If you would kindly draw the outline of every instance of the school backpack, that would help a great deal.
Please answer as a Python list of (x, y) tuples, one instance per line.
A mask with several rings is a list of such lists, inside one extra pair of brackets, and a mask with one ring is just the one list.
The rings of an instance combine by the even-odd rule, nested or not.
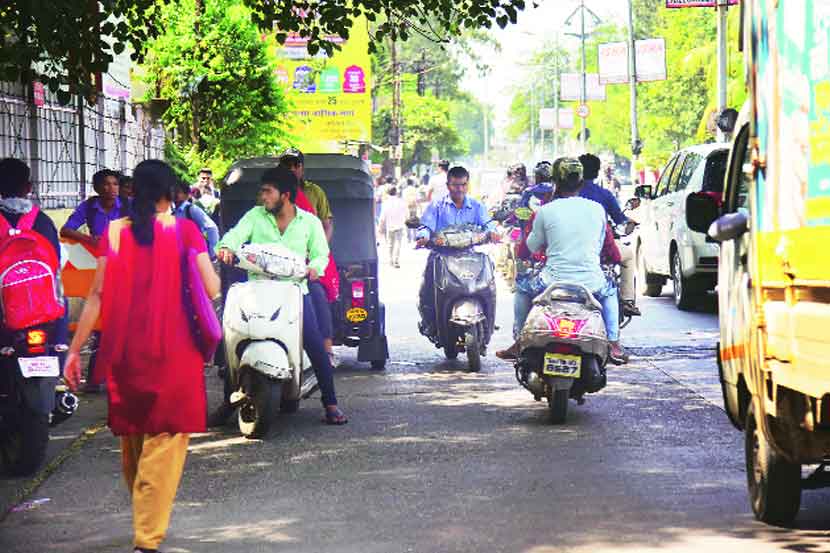
[(59, 259), (53, 245), (42, 235), (32, 230), (39, 211), (35, 205), (31, 211), (21, 216), (16, 228), (11, 226), (5, 216), (0, 215), (0, 312), (2, 312), (3, 326), (9, 330), (22, 330), (38, 325), (55, 321), (64, 315), (64, 306), (60, 293), (58, 277)]

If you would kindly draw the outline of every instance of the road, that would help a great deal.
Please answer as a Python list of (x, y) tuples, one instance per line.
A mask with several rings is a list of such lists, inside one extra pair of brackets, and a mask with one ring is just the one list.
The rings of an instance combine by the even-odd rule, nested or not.
[[(165, 553), (262, 552), (502, 552), (543, 553), (557, 552), (830, 551), (830, 492), (806, 492), (796, 530), (770, 527), (754, 521), (747, 502), (741, 434), (733, 429), (722, 410), (714, 360), (717, 320), (712, 302), (699, 313), (678, 313), (668, 297), (641, 300), (644, 317), (623, 331), (623, 340), (635, 354), (630, 365), (609, 371), (609, 386), (580, 407), (572, 403), (567, 425), (550, 426), (545, 408), (515, 383), (512, 368), (493, 357), (492, 352), (509, 344), (512, 312), (509, 294), (500, 289), (498, 323), (501, 328), (478, 375), (465, 373), (463, 362), (449, 362), (416, 331), (415, 291), (424, 260), (422, 252), (407, 251), (401, 269), (382, 269), (382, 296), (387, 305), (391, 362), (386, 373), (374, 373), (354, 361), (354, 351), (344, 350), (336, 378), (341, 404), (352, 420), (345, 428), (321, 425), (318, 400), (306, 400), (297, 414), (281, 418), (266, 441), (245, 441), (233, 428), (194, 436), (165, 549)], [(130, 550), (131, 510), (120, 476), (117, 441), (105, 430), (93, 434), (62, 461), (26, 499), (51, 499), (31, 509), (9, 513), (0, 525), (0, 552), (113, 552)], [(218, 384), (211, 373), (211, 401), (217, 401)]]

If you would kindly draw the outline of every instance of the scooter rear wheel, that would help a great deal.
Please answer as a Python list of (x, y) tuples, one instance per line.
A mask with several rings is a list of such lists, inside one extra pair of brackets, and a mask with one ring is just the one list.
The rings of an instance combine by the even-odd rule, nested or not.
[(22, 415), (20, 422), (3, 438), (0, 444), (0, 458), (5, 472), (13, 476), (28, 476), (33, 474), (40, 468), (44, 461), (49, 440), (49, 416), (33, 412), (27, 409)]
[(549, 390), (547, 397), (551, 423), (556, 424), (562, 424), (566, 421), (567, 417), (569, 395), (570, 391), (567, 389), (562, 389), (558, 390)]
[(281, 400), (281, 383), (271, 379), (251, 369), (247, 369), (242, 386), (247, 398), (240, 406), (238, 417), (240, 431), (247, 439), (256, 439), (263, 438), (267, 433)]

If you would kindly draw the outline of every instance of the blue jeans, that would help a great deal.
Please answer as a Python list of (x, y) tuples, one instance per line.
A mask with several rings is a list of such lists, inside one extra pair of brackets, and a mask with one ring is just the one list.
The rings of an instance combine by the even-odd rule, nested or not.
[(329, 304), (325, 289), (318, 279), (317, 281), (308, 281), (309, 294), (312, 298), (312, 300), (319, 325), (320, 333), (324, 339), (333, 339), (333, 321), (330, 304)]
[(321, 333), (311, 294), (303, 295), (303, 342), (304, 348), (310, 359), (314, 369), (321, 392), (323, 406), (337, 405), (333, 375), (333, 368), (323, 342), (324, 337)]
[[(514, 298), (514, 315), (513, 338), (517, 339), (531, 309), (533, 299), (544, 291), (550, 284), (539, 274), (535, 274), (532, 278), (517, 278), (516, 285), (517, 289)], [(611, 282), (607, 280), (604, 288), (598, 291), (591, 292), (602, 306), (602, 315), (606, 330), (608, 340), (616, 343), (619, 339), (619, 304), (617, 287)]]

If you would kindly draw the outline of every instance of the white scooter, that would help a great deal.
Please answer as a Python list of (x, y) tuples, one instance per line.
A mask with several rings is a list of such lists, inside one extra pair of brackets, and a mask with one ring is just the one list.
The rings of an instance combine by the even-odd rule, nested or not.
[(269, 277), (232, 285), (227, 294), (223, 317), (223, 328), (229, 376), (234, 391), (230, 399), (232, 407), (238, 407), (239, 430), (247, 439), (261, 438), (266, 434), (277, 409), (283, 413), (293, 413), (298, 409), (300, 399), (309, 395), (316, 389), (317, 381), (310, 362), (303, 349), (303, 295), (301, 283), (307, 272), (306, 260), (281, 245), (259, 245), (245, 244), (236, 253), (239, 268)]

